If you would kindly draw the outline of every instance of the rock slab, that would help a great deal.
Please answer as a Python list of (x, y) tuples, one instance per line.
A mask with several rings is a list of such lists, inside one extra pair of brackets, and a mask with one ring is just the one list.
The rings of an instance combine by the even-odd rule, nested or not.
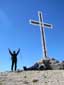
[(46, 71), (29, 71), (15, 72), (0, 72), (0, 85), (64, 85), (64, 70), (48, 70)]

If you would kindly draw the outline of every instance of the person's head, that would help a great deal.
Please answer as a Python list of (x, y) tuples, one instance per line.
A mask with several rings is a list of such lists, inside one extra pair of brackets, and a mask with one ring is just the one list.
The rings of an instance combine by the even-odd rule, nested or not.
[(14, 52), (13, 50), (13, 54), (16, 54), (15, 50)]

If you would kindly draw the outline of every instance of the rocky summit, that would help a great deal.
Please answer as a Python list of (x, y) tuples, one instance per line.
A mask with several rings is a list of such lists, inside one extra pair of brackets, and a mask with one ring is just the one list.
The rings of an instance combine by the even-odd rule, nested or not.
[(32, 66), (27, 68), (25, 65), (23, 68), (25, 71), (30, 70), (64, 70), (64, 61), (61, 61), (61, 62), (53, 58), (47, 58), (42, 60), (38, 62), (37, 62), (33, 65)]
[(29, 71), (15, 72), (0, 72), (0, 85), (64, 85), (64, 70), (47, 70), (45, 71)]

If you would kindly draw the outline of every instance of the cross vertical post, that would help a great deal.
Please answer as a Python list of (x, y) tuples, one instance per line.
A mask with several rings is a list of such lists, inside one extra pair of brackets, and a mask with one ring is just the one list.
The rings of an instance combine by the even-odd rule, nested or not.
[(40, 25), (41, 38), (42, 47), (43, 55), (44, 59), (47, 58), (47, 54), (46, 43), (45, 37), (44, 26), (43, 21), (42, 12), (38, 12), (39, 19)]

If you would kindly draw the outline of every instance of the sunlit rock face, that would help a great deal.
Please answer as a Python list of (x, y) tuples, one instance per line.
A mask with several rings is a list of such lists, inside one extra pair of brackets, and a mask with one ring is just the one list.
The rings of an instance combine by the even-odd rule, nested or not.
[(64, 85), (64, 70), (49, 70), (43, 71), (37, 70), (39, 71), (29, 71), (15, 72), (0, 72), (0, 85)]

